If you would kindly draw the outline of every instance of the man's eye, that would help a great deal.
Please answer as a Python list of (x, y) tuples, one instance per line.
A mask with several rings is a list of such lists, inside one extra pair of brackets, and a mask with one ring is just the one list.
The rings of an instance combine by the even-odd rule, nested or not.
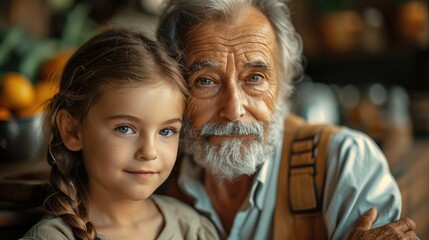
[(171, 136), (177, 133), (177, 131), (173, 129), (169, 128), (164, 129), (160, 130), (160, 135), (165, 136)]
[(196, 83), (200, 85), (212, 85), (214, 83), (213, 80), (210, 79), (205, 77), (200, 77), (202, 78), (197, 79)]
[(136, 132), (130, 127), (128, 126), (120, 126), (116, 128), (115, 129), (115, 130), (122, 134), (128, 134), (126, 135), (133, 134)]
[(248, 80), (248, 82), (253, 83), (259, 83), (263, 80), (263, 76), (262, 76), (259, 74), (253, 74), (255, 75), (251, 75)]

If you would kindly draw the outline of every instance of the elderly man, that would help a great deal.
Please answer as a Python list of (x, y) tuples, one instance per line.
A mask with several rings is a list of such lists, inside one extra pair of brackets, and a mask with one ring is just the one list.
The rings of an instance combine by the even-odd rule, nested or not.
[[(319, 163), (297, 165), (291, 160), (293, 144), (306, 137), (293, 134), (300, 125), (300, 134), (313, 127), (288, 115), (287, 98), (291, 91), (292, 82), (300, 77), (303, 71), (301, 63), (302, 43), (291, 22), (288, 7), (280, 0), (171, 0), (166, 4), (157, 33), (159, 38), (182, 65), (191, 91), (187, 109), (183, 156), (179, 161), (177, 182), (173, 179), (167, 189), (174, 191), (174, 195), (187, 201), (214, 222), (223, 238), (236, 239), (344, 239), (385, 239), (396, 237), (415, 240), (414, 223), (408, 219), (395, 220), (400, 218), (401, 197), (385, 158), (377, 146), (366, 135), (346, 128), (333, 131), (316, 143), (315, 151), (311, 152)], [(319, 136), (312, 134), (311, 143)], [(372, 206), (379, 211), (372, 210), (365, 214)], [(316, 144), (326, 144), (326, 149)], [(321, 127), (321, 132), (330, 127)], [(303, 157), (304, 164), (307, 158)]]

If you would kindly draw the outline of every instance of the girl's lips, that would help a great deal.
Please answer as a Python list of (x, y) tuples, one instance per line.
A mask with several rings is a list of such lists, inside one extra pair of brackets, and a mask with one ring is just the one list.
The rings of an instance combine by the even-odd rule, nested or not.
[(126, 170), (124, 171), (129, 173), (136, 174), (153, 174), (157, 173), (155, 171), (147, 170)]
[(153, 176), (157, 174), (157, 172), (148, 170), (125, 170), (126, 173), (131, 174), (131, 176), (134, 176), (141, 180), (145, 181), (150, 179)]

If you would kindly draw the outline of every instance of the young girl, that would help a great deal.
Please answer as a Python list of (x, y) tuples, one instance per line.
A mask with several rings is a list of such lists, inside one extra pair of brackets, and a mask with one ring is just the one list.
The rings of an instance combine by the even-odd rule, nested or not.
[(217, 239), (217, 233), (210, 221), (196, 213), (193, 209), (171, 198), (151, 195), (169, 175), (175, 162), (187, 91), (186, 84), (174, 60), (169, 58), (157, 43), (140, 34), (126, 30), (110, 29), (100, 33), (81, 46), (68, 62), (63, 73), (59, 91), (49, 103), (46, 114), (46, 122), (49, 132), (49, 147), (48, 162), (52, 166), (51, 177), (52, 193), (46, 200), (44, 205), (47, 215), (27, 232), (23, 239), (108, 239), (112, 240), (153, 239)]

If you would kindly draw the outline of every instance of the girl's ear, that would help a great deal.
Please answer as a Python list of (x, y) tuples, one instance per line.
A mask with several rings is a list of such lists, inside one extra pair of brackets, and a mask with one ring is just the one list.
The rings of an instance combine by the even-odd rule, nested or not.
[(56, 117), (56, 123), (61, 136), (62, 141), (66, 148), (71, 151), (78, 151), (82, 149), (82, 143), (81, 138), (79, 132), (79, 124), (77, 120), (70, 116), (70, 114), (64, 109), (60, 109), (57, 114)]

